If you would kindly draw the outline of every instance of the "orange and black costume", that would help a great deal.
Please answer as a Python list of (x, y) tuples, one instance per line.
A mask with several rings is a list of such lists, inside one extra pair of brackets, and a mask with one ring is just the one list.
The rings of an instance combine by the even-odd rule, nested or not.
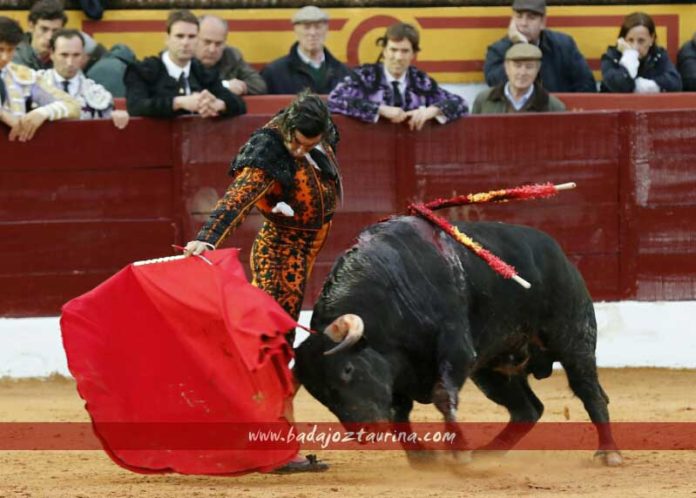
[[(286, 148), (275, 118), (264, 127), (254, 132), (232, 163), (229, 172), (233, 181), (197, 235), (197, 240), (218, 246), (232, 230), (239, 226), (254, 205), (263, 214), (265, 221), (254, 242), (251, 252), (252, 284), (266, 291), (295, 319), (299, 318), (306, 284), (316, 258), (326, 239), (341, 191), (341, 180), (335, 155), (338, 133), (332, 123), (326, 139), (321, 142), (321, 151), (316, 148), (311, 151), (308, 158), (295, 159)], [(292, 216), (272, 211), (280, 203), (286, 203), (292, 210)]]

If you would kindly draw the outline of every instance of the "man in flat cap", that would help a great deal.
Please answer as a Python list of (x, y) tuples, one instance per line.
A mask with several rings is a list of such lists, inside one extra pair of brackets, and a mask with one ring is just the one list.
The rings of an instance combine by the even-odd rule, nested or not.
[(507, 81), (504, 66), (505, 53), (515, 43), (528, 43), (538, 46), (543, 54), (542, 59), (541, 79), (546, 90), (550, 92), (596, 92), (596, 84), (591, 71), (585, 59), (570, 36), (562, 33), (545, 29), (546, 17), (546, 0), (514, 0), (512, 7), (513, 12), (507, 36), (488, 47), (484, 67), (484, 73), (487, 84), (492, 87)]
[(565, 111), (565, 105), (555, 97), (548, 94), (537, 78), (542, 65), (542, 52), (537, 46), (527, 43), (518, 43), (511, 46), (505, 54), (504, 68), (508, 81), (480, 93), (475, 100), (472, 110), (472, 114), (485, 114), (531, 112), (542, 112)]
[(349, 73), (349, 69), (332, 55), (324, 45), (328, 30), (329, 17), (324, 11), (315, 6), (305, 6), (297, 11), (292, 19), (297, 40), (290, 49), (289, 54), (272, 62), (262, 70), (261, 74), (266, 82), (268, 94), (296, 94), (308, 88), (314, 93), (327, 94)]

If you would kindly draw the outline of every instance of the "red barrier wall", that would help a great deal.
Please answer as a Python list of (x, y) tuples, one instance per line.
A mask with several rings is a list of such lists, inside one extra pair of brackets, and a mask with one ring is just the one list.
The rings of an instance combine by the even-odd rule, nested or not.
[[(334, 258), (349, 245), (361, 227), (403, 209), (410, 199), (427, 199), (532, 182), (578, 182), (578, 188), (549, 200), (451, 209), (449, 219), (492, 219), (528, 224), (546, 230), (556, 238), (583, 273), (595, 299), (696, 300), (696, 146), (693, 138), (696, 116), (692, 111), (632, 111), (539, 115), (470, 117), (445, 126), (433, 125), (418, 133), (386, 123), (367, 125), (340, 116), (335, 119), (343, 136), (338, 150), (347, 193), (310, 284), (305, 305), (310, 307)], [(170, 245), (191, 239), (227, 183), (226, 170), (229, 161), (252, 130), (266, 122), (268, 115), (249, 115), (229, 120), (209, 121), (186, 117), (170, 122), (134, 118), (126, 130), (117, 131), (109, 121), (56, 123), (44, 126), (29, 144), (7, 143), (6, 134), (0, 135), (0, 237), (3, 246), (0, 262), (0, 316), (55, 315), (63, 302), (86, 291), (131, 261), (173, 254)], [(261, 220), (255, 213), (227, 243), (248, 249)]]

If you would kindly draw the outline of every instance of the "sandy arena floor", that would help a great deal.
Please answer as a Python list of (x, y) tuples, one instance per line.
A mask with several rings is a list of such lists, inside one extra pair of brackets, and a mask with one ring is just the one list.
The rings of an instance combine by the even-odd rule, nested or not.
[[(624, 451), (625, 465), (620, 468), (606, 468), (592, 463), (591, 452), (572, 451), (554, 452), (514, 452), (495, 462), (474, 462), (455, 475), (447, 470), (428, 472), (410, 470), (402, 453), (391, 451), (323, 451), (319, 456), (333, 465), (327, 473), (283, 476), (253, 474), (236, 478), (165, 475), (148, 476), (131, 473), (117, 466), (101, 451), (0, 452), (0, 498), (19, 497), (72, 497), (77, 498), (126, 497), (130, 498), (209, 497), (383, 497), (548, 496), (657, 497), (678, 496), (696, 498), (696, 451)], [(614, 421), (696, 422), (696, 370), (630, 369), (606, 369), (600, 373), (603, 385), (611, 398), (610, 411)], [(88, 421), (87, 415), (71, 379), (56, 378), (48, 380), (0, 380), (0, 421)], [(572, 396), (562, 372), (555, 372), (552, 378), (532, 383), (534, 390), (547, 407), (542, 421), (563, 421), (569, 413), (571, 421), (586, 421), (587, 417), (580, 401)], [(473, 385), (467, 385), (462, 394), (460, 421), (507, 421), (506, 413), (481, 395)], [(299, 421), (334, 421), (333, 416), (305, 392), (301, 391), (296, 399), (296, 416)], [(439, 421), (439, 416), (432, 406), (418, 406), (413, 420)]]

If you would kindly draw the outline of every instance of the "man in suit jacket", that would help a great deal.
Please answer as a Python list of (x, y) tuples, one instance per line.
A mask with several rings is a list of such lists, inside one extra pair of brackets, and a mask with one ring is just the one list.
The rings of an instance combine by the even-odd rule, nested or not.
[(169, 16), (167, 22), (166, 50), (158, 56), (149, 57), (140, 62), (129, 66), (124, 77), (126, 88), (127, 109), (132, 116), (169, 117), (185, 114), (197, 114), (204, 118), (220, 116), (233, 116), (246, 112), (245, 104), (240, 98), (222, 86), (216, 71), (208, 70), (193, 56), (198, 36), (199, 24), (198, 19), (189, 10), (175, 10)]

